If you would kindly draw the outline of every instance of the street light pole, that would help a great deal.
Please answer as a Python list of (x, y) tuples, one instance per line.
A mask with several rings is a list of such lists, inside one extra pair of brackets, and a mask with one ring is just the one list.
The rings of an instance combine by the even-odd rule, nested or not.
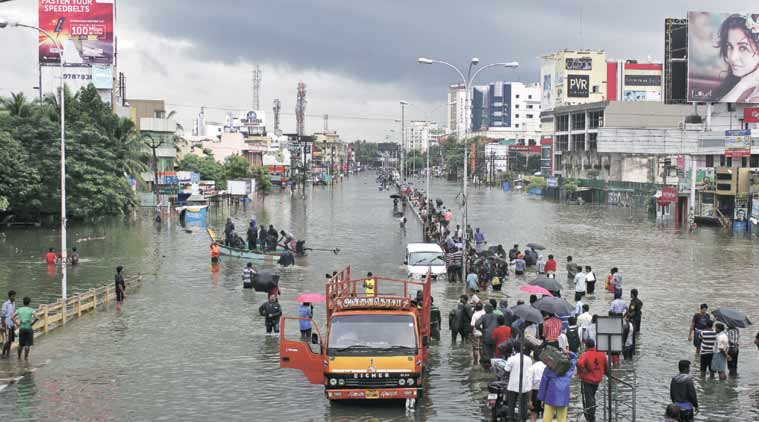
[(471, 88), (473, 82), (481, 71), (489, 68), (498, 66), (508, 68), (515, 68), (519, 66), (518, 62), (503, 62), (490, 64), (478, 69), (470, 78), (472, 66), (479, 64), (479, 59), (475, 57), (471, 59), (466, 78), (463, 74), (456, 66), (444, 61), (421, 57), (417, 59), (417, 63), (422, 64), (442, 64), (451, 68), (461, 77), (465, 90), (465, 111), (464, 122), (461, 139), (463, 140), (464, 148), (464, 164), (463, 197), (464, 208), (463, 217), (463, 242), (464, 248), (462, 260), (462, 279), (466, 280), (467, 264), (467, 239), (468, 199), (467, 195), (468, 179), (468, 151), (467, 134), (470, 121), (469, 115), (471, 106), (469, 95)]
[[(66, 192), (65, 137), (65, 94), (64, 71), (63, 48), (59, 40), (47, 31), (35, 26), (23, 24), (16, 22), (10, 22), (4, 19), (0, 18), (0, 28), (4, 28), (8, 26), (32, 29), (42, 33), (50, 39), (56, 46), (59, 57), (60, 81), (60, 134), (61, 138), (60, 153), (61, 195), (61, 260), (62, 274), (61, 291), (64, 304), (67, 297), (67, 236), (66, 227), (67, 223), (66, 210)], [(40, 93), (42, 88), (40, 83)]]
[(401, 180), (404, 181), (406, 180), (406, 176), (405, 161), (406, 156), (405, 149), (405, 108), (409, 103), (406, 101), (400, 101), (401, 108), (402, 112), (401, 123)]

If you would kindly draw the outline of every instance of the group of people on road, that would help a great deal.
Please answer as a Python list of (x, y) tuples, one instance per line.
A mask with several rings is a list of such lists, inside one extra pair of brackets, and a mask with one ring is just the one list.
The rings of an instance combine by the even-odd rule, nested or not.
[(16, 299), (16, 292), (12, 290), (8, 292), (8, 299), (2, 305), (0, 312), (0, 341), (2, 344), (2, 352), (0, 355), (3, 358), (9, 358), (13, 342), (16, 338), (16, 330), (18, 330), (18, 340), (17, 349), (18, 359), (21, 359), (23, 353), (24, 359), (28, 360), (31, 347), (33, 346), (34, 340), (34, 331), (33, 326), (37, 323), (38, 319), (34, 309), (30, 307), (31, 301), (29, 296), (22, 298), (23, 306), (17, 308)]

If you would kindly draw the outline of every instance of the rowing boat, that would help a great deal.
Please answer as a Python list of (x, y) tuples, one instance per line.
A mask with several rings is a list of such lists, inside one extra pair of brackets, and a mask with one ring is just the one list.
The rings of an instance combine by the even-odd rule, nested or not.
[(234, 248), (230, 246), (224, 245), (222, 238), (218, 236), (212, 228), (207, 228), (207, 231), (212, 240), (216, 242), (219, 248), (220, 254), (222, 255), (246, 259), (259, 260), (270, 262), (277, 262), (282, 254), (282, 250), (266, 252), (263, 252), (259, 250), (254, 250)]

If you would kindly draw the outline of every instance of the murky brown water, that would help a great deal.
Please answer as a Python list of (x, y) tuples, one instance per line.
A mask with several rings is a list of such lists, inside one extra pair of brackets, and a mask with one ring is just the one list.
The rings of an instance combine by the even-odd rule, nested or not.
[[(69, 275), (71, 289), (95, 287), (112, 278), (112, 268), (121, 263), (130, 272), (142, 271), (147, 279), (141, 290), (129, 296), (121, 313), (108, 308), (38, 340), (29, 367), (10, 361), (0, 361), (0, 378), (39, 366), (38, 370), (0, 392), (0, 420), (264, 420), (378, 421), (383, 420), (482, 420), (484, 396), (490, 374), (471, 366), (466, 346), (451, 347), (447, 334), (431, 349), (432, 364), (425, 397), (415, 413), (407, 413), (399, 406), (328, 404), (321, 387), (309, 385), (298, 372), (278, 369), (278, 340), (263, 335), (263, 322), (257, 310), (265, 295), (242, 290), (239, 276), (245, 261), (226, 258), (213, 273), (208, 258), (208, 237), (199, 226), (190, 233), (167, 220), (158, 228), (148, 220), (71, 229), (73, 239), (106, 235), (106, 239), (78, 243), (84, 262)], [(621, 210), (560, 205), (480, 187), (470, 192), (470, 223), (481, 228), (489, 241), (504, 244), (542, 242), (561, 260), (571, 253), (579, 263), (593, 266), (599, 276), (615, 265), (624, 273), (625, 291), (637, 287), (645, 304), (640, 353), (632, 363), (623, 363), (623, 376), (630, 381), (636, 375), (638, 386), (638, 420), (657, 420), (668, 401), (669, 380), (681, 358), (695, 358), (686, 338), (689, 319), (699, 303), (740, 308), (759, 321), (759, 305), (756, 300), (759, 255), (749, 241), (706, 229), (691, 236), (657, 226), (643, 215)], [(258, 221), (289, 229), (313, 247), (341, 247), (341, 254), (314, 253), (294, 268), (282, 270), (283, 308), (294, 314), (296, 293), (323, 290), (324, 273), (351, 264), (355, 271), (401, 277), (404, 243), (421, 239), (419, 227), (413, 217), (405, 235), (392, 217), (388, 192), (378, 192), (372, 175), (354, 177), (339, 186), (314, 188), (306, 200), (279, 193), (232, 216), (240, 229), (255, 212)], [(13, 288), (37, 302), (49, 301), (59, 293), (59, 275), (48, 273), (40, 258), (44, 249), (57, 243), (57, 233), (45, 231), (10, 231), (0, 243), (0, 292)], [(698, 381), (702, 412), (697, 420), (759, 420), (759, 352), (750, 342), (758, 327), (742, 331), (739, 378), (726, 382)], [(444, 316), (454, 304), (462, 287), (442, 282), (432, 288)], [(452, 204), (459, 186), (435, 180), (432, 194)], [(594, 312), (605, 313), (611, 298), (599, 293), (590, 303)], [(504, 291), (517, 299), (519, 282), (509, 282)], [(323, 324), (324, 309), (317, 307), (315, 318)], [(220, 214), (211, 218), (217, 225), (224, 217)]]

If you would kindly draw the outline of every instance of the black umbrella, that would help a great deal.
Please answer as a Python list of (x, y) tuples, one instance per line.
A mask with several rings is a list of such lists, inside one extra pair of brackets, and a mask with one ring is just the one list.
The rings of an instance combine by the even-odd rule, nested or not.
[(526, 245), (529, 249), (530, 248), (537, 250), (542, 250), (547, 249), (543, 245), (535, 243), (529, 243)]
[(725, 323), (730, 328), (745, 328), (749, 325), (752, 325), (752, 323), (747, 317), (744, 313), (732, 308), (718, 308), (712, 312), (716, 320)]
[(514, 315), (521, 319), (525, 321), (532, 322), (538, 324), (543, 323), (543, 317), (540, 311), (531, 305), (527, 304), (523, 304), (521, 305), (517, 305), (511, 308), (510, 309)]
[(539, 310), (556, 315), (570, 315), (576, 308), (564, 299), (557, 297), (543, 297), (532, 304), (532, 306)]
[(541, 274), (536, 278), (528, 283), (528, 284), (532, 285), (536, 285), (544, 288), (549, 291), (561, 291), (561, 284), (557, 280), (553, 278), (549, 278), (546, 276)]
[(397, 199), (401, 198), (401, 196), (397, 194), (394, 194), (389, 196), (391, 197), (389, 198), (393, 199)]

